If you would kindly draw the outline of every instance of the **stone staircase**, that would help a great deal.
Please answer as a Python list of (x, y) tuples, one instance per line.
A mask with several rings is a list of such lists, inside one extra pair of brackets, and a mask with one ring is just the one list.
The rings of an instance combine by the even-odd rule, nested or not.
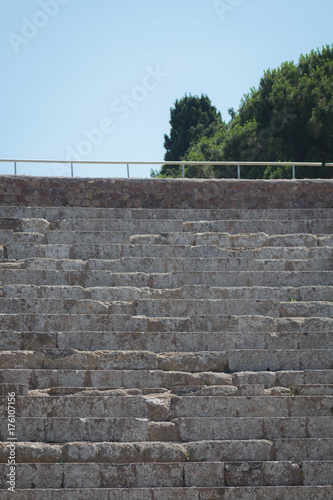
[(16, 499), (25, 500), (58, 499), (175, 500), (255, 499), (270, 500), (326, 500), (333, 499), (333, 209), (176, 209), (33, 207), (2, 206), (0, 222), (1, 277), (0, 302), (0, 389), (1, 393), (0, 500), (15, 498), (7, 483), (9, 449), (7, 403), (8, 392), (15, 392)]

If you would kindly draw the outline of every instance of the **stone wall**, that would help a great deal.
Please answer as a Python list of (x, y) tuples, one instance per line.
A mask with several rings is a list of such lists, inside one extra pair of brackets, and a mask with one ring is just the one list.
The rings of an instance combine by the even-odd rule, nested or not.
[(74, 178), (15, 176), (0, 176), (0, 205), (41, 206), (108, 207), (173, 208), (318, 208), (333, 207), (333, 180), (205, 180), (183, 179), (148, 179)]

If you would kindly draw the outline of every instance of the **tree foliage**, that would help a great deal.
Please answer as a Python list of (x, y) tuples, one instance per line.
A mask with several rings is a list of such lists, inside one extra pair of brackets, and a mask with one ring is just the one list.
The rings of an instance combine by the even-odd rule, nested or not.
[[(298, 64), (288, 61), (275, 70), (268, 69), (261, 78), (258, 89), (253, 88), (242, 98), (238, 113), (229, 107), (231, 120), (227, 126), (219, 121), (206, 133), (207, 119), (201, 128), (195, 128), (196, 121), (191, 123), (191, 113), (187, 114), (186, 130), (193, 132), (188, 134), (186, 141), (180, 141), (184, 148), (167, 149), (166, 159), (184, 159), (196, 161), (275, 161), (333, 162), (333, 44), (300, 57)], [(242, 168), (242, 178), (291, 178), (291, 167), (267, 167), (256, 166)], [(186, 169), (186, 177), (236, 177), (236, 170), (233, 166), (226, 168), (210, 166), (198, 168), (193, 166)], [(297, 167), (296, 171), (297, 177), (333, 177), (333, 169), (326, 167)], [(178, 121), (173, 133), (175, 122), (171, 119), (171, 138), (166, 137), (165, 146), (178, 145)], [(216, 127), (215, 134), (210, 133)]]
[[(223, 145), (223, 159), (243, 159), (249, 161), (290, 161), (331, 162), (333, 158), (333, 47), (328, 46), (319, 51), (312, 51), (308, 56), (301, 56), (297, 66), (292, 62), (283, 63), (279, 69), (266, 71), (257, 90), (253, 89), (243, 99), (237, 116), (231, 123), (227, 141)], [(316, 177), (333, 175), (328, 168), (297, 168), (298, 176)], [(290, 167), (268, 167), (264, 173), (264, 178), (277, 178), (283, 176), (290, 176)]]
[[(171, 127), (170, 136), (164, 135), (164, 146), (166, 150), (164, 159), (167, 161), (176, 161), (184, 159), (189, 148), (197, 142), (202, 137), (212, 137), (222, 124), (221, 114), (217, 111), (216, 107), (212, 106), (210, 99), (206, 95), (196, 96), (186, 95), (181, 99), (176, 101), (173, 108), (170, 109), (170, 123)], [(163, 165), (159, 175), (178, 176), (179, 171), (179, 167)]]

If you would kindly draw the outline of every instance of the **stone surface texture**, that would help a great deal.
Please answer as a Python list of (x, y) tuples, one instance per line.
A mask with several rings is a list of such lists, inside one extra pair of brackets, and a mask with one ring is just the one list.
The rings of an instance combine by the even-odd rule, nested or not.
[(332, 206), (333, 186), (333, 180), (232, 180), (160, 179), (62, 178), (46, 177), (12, 176), (0, 176), (0, 204), (9, 205), (36, 206), (63, 206), (84, 207), (175, 208), (231, 208), (235, 209), (250, 208), (322, 208)]
[[(2, 176), (0, 186), (0, 499), (41, 500), (47, 499), (186, 500), (330, 500), (333, 495), (333, 181), (227, 181), (111, 179), (73, 179)], [(8, 488), (9, 458), (15, 454), (15, 496)], [(8, 393), (14, 395), (9, 410)], [(13, 442), (8, 429), (14, 429)]]

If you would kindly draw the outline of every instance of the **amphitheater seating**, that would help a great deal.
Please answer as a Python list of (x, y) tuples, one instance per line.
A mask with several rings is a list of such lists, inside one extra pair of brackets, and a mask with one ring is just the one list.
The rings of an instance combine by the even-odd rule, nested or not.
[(87, 499), (146, 500), (253, 500), (326, 500), (333, 499), (333, 209), (157, 209), (41, 207), (1, 207), (0, 227), (0, 350), (1, 427), (0, 432), (0, 499), (8, 500), (14, 497), (7, 489), (8, 458), (7, 393), (16, 393), (16, 500), (83, 500)]

